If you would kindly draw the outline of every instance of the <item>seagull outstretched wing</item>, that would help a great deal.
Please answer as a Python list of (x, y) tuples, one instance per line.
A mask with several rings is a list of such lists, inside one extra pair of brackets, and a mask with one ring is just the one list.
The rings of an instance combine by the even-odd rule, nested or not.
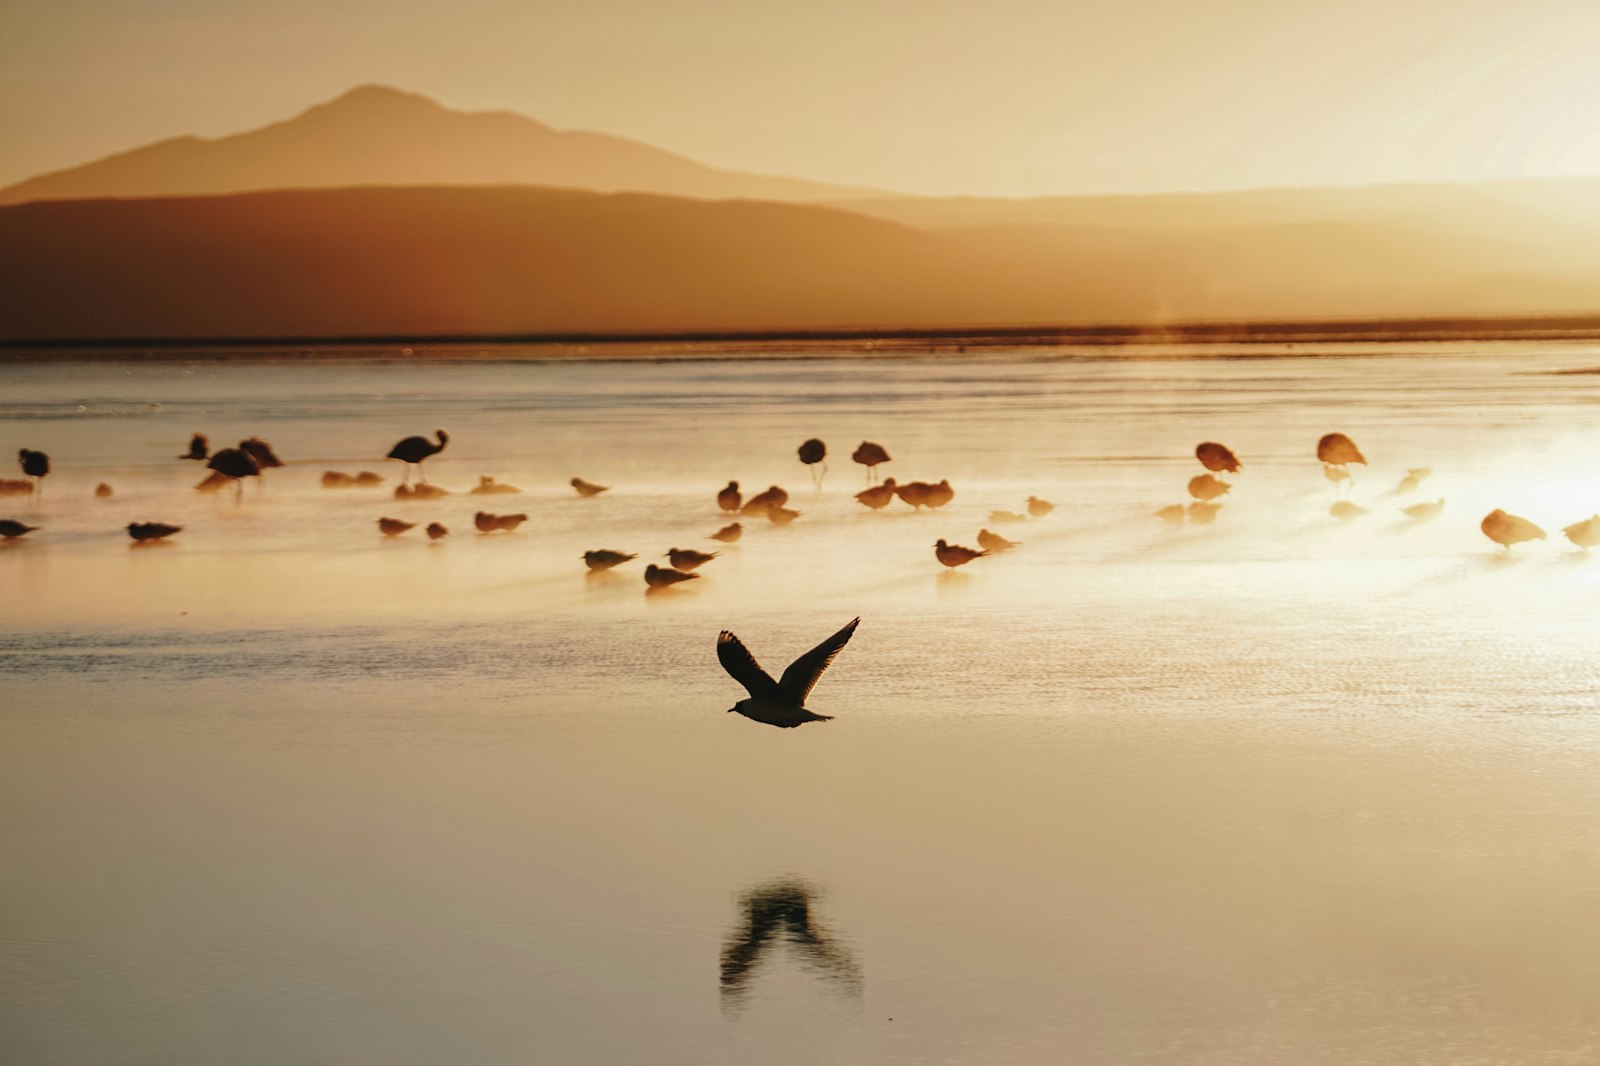
[(785, 670), (778, 685), (784, 696), (802, 708), (809, 693), (823, 673), (844, 646), (849, 641), (860, 621), (859, 617), (854, 619), (837, 632), (797, 659)]
[(719, 660), (727, 672), (755, 698), (783, 698), (778, 684), (760, 666), (739, 639), (731, 631), (720, 631), (717, 643), (717, 652)]

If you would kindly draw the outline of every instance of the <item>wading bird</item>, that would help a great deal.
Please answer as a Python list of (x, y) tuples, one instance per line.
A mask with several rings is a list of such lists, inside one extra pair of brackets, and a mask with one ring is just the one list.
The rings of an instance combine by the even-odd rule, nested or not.
[(693, 573), (688, 573), (669, 568), (663, 568), (653, 564), (648, 564), (644, 573), (645, 582), (650, 589), (663, 589), (682, 582), (698, 579), (700, 575)]
[(867, 467), (868, 478), (869, 484), (876, 481), (876, 466), (892, 459), (883, 447), (875, 442), (863, 441), (851, 456), (854, 461)]
[(50, 463), (48, 455), (40, 451), (35, 451), (24, 448), (19, 450), (19, 465), (25, 475), (33, 480), (33, 492), (42, 495), (42, 479), (50, 473)]
[(1011, 550), (1019, 546), (1020, 542), (1013, 542), (982, 527), (977, 536), (980, 547), (990, 552), (1001, 552)]
[(974, 550), (969, 548), (957, 545), (950, 545), (941, 537), (934, 546), (937, 560), (947, 567), (954, 568), (968, 563), (977, 558), (987, 555), (987, 551)]
[(813, 438), (805, 441), (798, 447), (798, 455), (801, 462), (810, 468), (814, 486), (819, 489), (826, 472), (826, 445), (819, 439)]
[(473, 519), (478, 530), (485, 533), (500, 531), (512, 532), (528, 518), (527, 513), (500, 515), (484, 512), (477, 512)]
[(1008, 523), (1018, 523), (1027, 521), (1027, 516), (1007, 510), (993, 510), (988, 517), (988, 521), (995, 524)]
[(221, 479), (231, 479), (236, 489), (237, 497), (242, 499), (242, 479), (248, 477), (259, 477), (261, 471), (255, 460), (243, 450), (230, 448), (217, 451), (208, 462), (208, 467), (214, 473), (196, 487), (202, 491), (215, 491), (225, 482)]
[(637, 557), (636, 553), (625, 553), (607, 549), (586, 551), (582, 557), (590, 571), (601, 571), (609, 569)]
[(136, 543), (142, 543), (158, 541), (181, 531), (185, 527), (153, 522), (148, 523), (131, 523), (126, 527), (129, 535)]
[(822, 674), (852, 636), (860, 621), (857, 617), (840, 630), (794, 661), (784, 672), (780, 680), (775, 681), (762, 669), (742, 642), (730, 631), (721, 631), (717, 639), (717, 655), (724, 669), (747, 690), (749, 697), (736, 703), (727, 713), (738, 713), (754, 721), (782, 728), (792, 728), (809, 722), (831, 720), (832, 716), (820, 715), (805, 708), (806, 699)]
[(0, 538), (9, 541), (16, 540), (31, 532), (42, 527), (30, 526), (12, 519), (0, 519)]
[(194, 433), (191, 439), (187, 453), (177, 457), (183, 460), (194, 460), (203, 461), (208, 458), (208, 439), (204, 434)]
[(690, 549), (682, 549), (672, 548), (665, 554), (674, 569), (686, 571), (693, 570), (717, 557), (718, 552), (705, 553)]
[(1514, 544), (1534, 540), (1543, 540), (1547, 538), (1545, 531), (1532, 522), (1518, 516), (1511, 515), (1500, 509), (1495, 509), (1480, 522), (1481, 531), (1490, 539), (1506, 548), (1508, 552)]
[(897, 485), (895, 479), (891, 477), (884, 480), (882, 484), (870, 487), (855, 494), (855, 498), (862, 504), (874, 510), (880, 510), (885, 507), (896, 498)]
[(591, 497), (607, 491), (609, 487), (588, 482), (578, 477), (573, 477), (569, 482), (581, 497)]
[(1240, 463), (1234, 453), (1224, 445), (1214, 442), (1203, 442), (1196, 447), (1196, 457), (1208, 471), (1236, 473), (1240, 470)]
[(385, 536), (395, 537), (415, 527), (415, 523), (407, 522), (387, 517), (382, 517), (376, 521), (380, 530)]
[(1331, 505), (1329, 511), (1330, 515), (1341, 520), (1348, 521), (1362, 516), (1369, 513), (1369, 509), (1363, 507), (1349, 500), (1340, 500)]
[(933, 509), (941, 508), (952, 501), (955, 494), (953, 489), (949, 484), (948, 480), (941, 480), (939, 483), (929, 486), (925, 499), (926, 505)]
[(741, 538), (743, 530), (741, 522), (734, 522), (720, 529), (711, 535), (711, 539), (726, 543), (735, 543)]
[(717, 498), (719, 508), (726, 512), (735, 512), (741, 509), (741, 498), (738, 481), (730, 481), (725, 488), (719, 491)]
[(930, 492), (935, 488), (930, 484), (920, 480), (896, 485), (894, 491), (898, 497), (918, 511), (924, 506), (928, 505)]
[(435, 443), (422, 436), (413, 436), (402, 439), (388, 453), (387, 458), (399, 460), (407, 464), (405, 476), (408, 483), (411, 467), (416, 465), (420, 481), (426, 483), (425, 472), (421, 464), (429, 457), (444, 450), (449, 440), (448, 434), (443, 430), (435, 430), (439, 441)]

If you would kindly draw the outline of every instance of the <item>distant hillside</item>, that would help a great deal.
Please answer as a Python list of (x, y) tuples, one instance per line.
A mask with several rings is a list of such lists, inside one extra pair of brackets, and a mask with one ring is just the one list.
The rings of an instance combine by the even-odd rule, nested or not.
[(1600, 310), (1600, 244), (1591, 232), (1523, 213), (1486, 214), (1467, 230), (1406, 221), (1275, 222), (1256, 225), (1168, 227), (1005, 225), (926, 230), (821, 206), (744, 201), (716, 201), (515, 186), (460, 188), (352, 188), (141, 200), (46, 201), (0, 208), (0, 339), (246, 336), (328, 336), (1057, 325), (1071, 323), (1558, 313)]
[(619, 137), (584, 131), (558, 131), (525, 116), (507, 112), (470, 113), (450, 110), (425, 97), (379, 86), (363, 86), (287, 121), (221, 138), (177, 137), (0, 189), (0, 204), (52, 199), (224, 194), (252, 190), (390, 185), (489, 185), (519, 183), (573, 187), (606, 191), (631, 190), (710, 198), (742, 197), (775, 200), (803, 200), (875, 195), (874, 190), (716, 169), (676, 154)]

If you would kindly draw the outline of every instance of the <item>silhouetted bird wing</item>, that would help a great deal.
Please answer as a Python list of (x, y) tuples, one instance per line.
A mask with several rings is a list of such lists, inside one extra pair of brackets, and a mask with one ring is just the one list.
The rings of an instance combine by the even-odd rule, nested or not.
[(858, 616), (840, 630), (794, 661), (783, 673), (779, 686), (785, 697), (793, 701), (796, 706), (803, 706), (809, 693), (823, 673), (844, 646), (849, 641), (860, 621)]
[(719, 660), (727, 672), (747, 690), (751, 696), (758, 699), (769, 698), (782, 699), (785, 695), (779, 685), (762, 669), (739, 639), (729, 631), (720, 631), (717, 643), (717, 652)]

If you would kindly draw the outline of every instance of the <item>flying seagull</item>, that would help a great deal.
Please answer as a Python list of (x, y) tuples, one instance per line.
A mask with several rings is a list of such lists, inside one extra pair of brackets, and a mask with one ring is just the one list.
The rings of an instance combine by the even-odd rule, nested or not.
[(832, 716), (819, 715), (807, 710), (804, 705), (808, 695), (824, 671), (851, 637), (860, 621), (859, 616), (796, 660), (784, 672), (780, 681), (775, 681), (762, 669), (739, 639), (730, 631), (720, 631), (717, 641), (717, 655), (725, 670), (749, 692), (749, 698), (739, 701), (727, 713), (739, 713), (755, 721), (781, 728), (793, 728), (808, 722), (831, 720)]

